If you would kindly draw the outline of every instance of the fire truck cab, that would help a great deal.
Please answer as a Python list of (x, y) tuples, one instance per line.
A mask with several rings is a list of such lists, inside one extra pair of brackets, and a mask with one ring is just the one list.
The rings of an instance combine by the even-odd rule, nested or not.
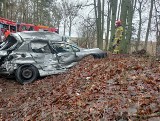
[(9, 31), (14, 33), (15, 31), (16, 33), (17, 29), (16, 22), (13, 21), (8, 19), (3, 19), (5, 18), (0, 17), (0, 27), (2, 32), (4, 32), (4, 30), (5, 28), (9, 30)]
[(34, 31), (35, 29), (35, 25), (33, 24), (19, 23), (17, 23), (17, 32), (26, 31)]
[(25, 23), (17, 23), (11, 20), (0, 17), (0, 28), (2, 32), (3, 33), (4, 33), (4, 29), (7, 29), (12, 33), (26, 31), (45, 31), (54, 32), (58, 33), (58, 29), (52, 27), (40, 25), (29, 24)]

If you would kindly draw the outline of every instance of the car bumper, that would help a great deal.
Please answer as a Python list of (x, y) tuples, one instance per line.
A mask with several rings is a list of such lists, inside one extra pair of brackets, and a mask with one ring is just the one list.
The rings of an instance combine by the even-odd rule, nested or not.
[(0, 68), (0, 74), (7, 75), (11, 74), (4, 68)]
[(0, 74), (13, 74), (15, 69), (17, 69), (17, 64), (13, 64), (8, 61), (4, 63), (0, 68)]
[(97, 58), (103, 58), (107, 57), (107, 52), (104, 52), (100, 53), (94, 54), (94, 57)]

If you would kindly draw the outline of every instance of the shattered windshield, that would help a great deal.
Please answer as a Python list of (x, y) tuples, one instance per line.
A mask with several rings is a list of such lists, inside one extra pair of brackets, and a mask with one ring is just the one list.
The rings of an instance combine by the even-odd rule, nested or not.
[(24, 39), (31, 39), (29, 38), (34, 39), (45, 39), (53, 41), (62, 41), (62, 36), (58, 35), (57, 33), (45, 32), (23, 32), (18, 34)]

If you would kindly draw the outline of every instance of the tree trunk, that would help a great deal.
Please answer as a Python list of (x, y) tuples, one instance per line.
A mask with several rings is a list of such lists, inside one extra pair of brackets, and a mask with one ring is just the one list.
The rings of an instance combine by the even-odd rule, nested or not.
[[(132, 9), (131, 7), (132, 12), (131, 10), (132, 16), (131, 20), (132, 22), (133, 20), (133, 18), (135, 10), (137, 4), (137, 0), (132, 0), (131, 4), (132, 2)], [(131, 32), (128, 36), (129, 43), (128, 52), (131, 50), (131, 45), (132, 31), (132, 25), (131, 26)], [(131, 24), (133, 23), (131, 22)]]
[(64, 27), (63, 34), (65, 37), (66, 31), (66, 20), (64, 20)]
[(122, 0), (120, 0), (120, 2), (118, 8), (117, 20), (121, 19), (120, 18), (121, 6)]
[(148, 25), (146, 35), (145, 42), (144, 49), (147, 50), (147, 46), (149, 33), (151, 24), (152, 14), (153, 6), (154, 0), (151, 0), (151, 4), (149, 18)]
[(103, 0), (102, 3), (102, 22), (101, 35), (101, 46), (100, 44), (101, 47), (99, 48), (103, 49), (103, 40), (104, 28), (104, 7), (105, 1)]
[(124, 27), (123, 35), (120, 46), (121, 48), (121, 53), (127, 53), (127, 45), (128, 47), (127, 43), (128, 45), (128, 40), (126, 40), (126, 29), (125, 31), (126, 27), (126, 22), (128, 14), (129, 3), (128, 0), (122, 0), (121, 13), (121, 17), (119, 18), (121, 18), (123, 29)]
[(34, 0), (33, 5), (33, 23), (36, 24), (36, 1)]
[(97, 36), (97, 46), (98, 48), (99, 40), (99, 35), (98, 37), (99, 33), (98, 28), (99, 30), (98, 26), (99, 28), (98, 24), (98, 20), (97, 9), (96, 0), (94, 0), (94, 8), (96, 21), (96, 28), (97, 32), (96, 30), (97, 34), (96, 32)]
[(139, 47), (141, 36), (141, 32), (142, 26), (141, 28), (142, 24), (142, 17), (141, 12), (142, 14), (141, 10), (142, 12), (142, 2), (139, 2), (140, 6), (139, 4), (138, 14), (139, 12), (139, 24), (138, 33), (136, 45), (136, 50), (137, 52)]
[(108, 11), (107, 24), (107, 30), (105, 38), (105, 42), (106, 42), (105, 46), (105, 50), (108, 50), (109, 36), (110, 24), (111, 10), (110, 2), (108, 2)]
[(137, 0), (129, 0), (128, 3), (129, 1), (128, 15), (128, 19), (127, 17), (128, 23), (128, 28), (126, 36), (126, 40), (128, 40), (128, 44), (127, 49), (128, 53), (130, 50), (131, 44), (132, 30), (132, 25), (133, 17), (135, 9), (136, 3)]
[(3, 9), (3, 17), (6, 18), (7, 18), (7, 8), (6, 3), (7, 5), (7, 0), (4, 0), (3, 5), (4, 6)]
[[(26, 9), (26, 22), (29, 23), (30, 23), (29, 20), (29, 11), (28, 13), (29, 9), (29, 5), (27, 4)], [(28, 4), (28, 0), (27, 1)]]
[(110, 0), (112, 13), (111, 18), (111, 30), (110, 43), (110, 49), (108, 50), (111, 50), (112, 46), (112, 42), (114, 38), (115, 30), (115, 25), (116, 17), (117, 9), (117, 5), (118, 1), (116, 0)]
[(37, 3), (37, 7), (36, 16), (36, 23), (39, 24), (39, 12), (38, 8), (39, 10), (39, 5), (38, 0), (37, 0), (36, 5)]
[(97, 43), (98, 41), (97, 45), (98, 43), (98, 48), (101, 48), (101, 43), (102, 45), (101, 40), (101, 16), (102, 18), (101, 13), (101, 2), (102, 1), (98, 0), (98, 12), (97, 10), (98, 14), (98, 27), (99, 25), (98, 30), (98, 39)]
[[(154, 7), (155, 7), (155, 21), (156, 21), (156, 41), (157, 43), (156, 43), (156, 53), (155, 54), (156, 54), (156, 57), (157, 59), (160, 59), (160, 15), (159, 18), (158, 18), (158, 10), (156, 5), (156, 2), (154, 1)], [(159, 19), (159, 20), (158, 19)]]
[(0, 16), (4, 16), (2, 15), (3, 7), (2, 6), (3, 2), (1, 0), (0, 5), (0, 9), (1, 7), (0, 12)]
[(72, 19), (70, 15), (69, 17), (69, 36), (71, 36), (72, 23)]
[(96, 19), (96, 23), (97, 35), (97, 47), (101, 49), (103, 49), (103, 32), (104, 24), (103, 26), (104, 22), (104, 16), (103, 18), (104, 12), (104, 6), (102, 6), (102, 3), (104, 5), (103, 2), (104, 4), (104, 0), (103, 0), (101, 4), (101, 0), (98, 0), (96, 3), (96, 0), (94, 0), (94, 7)]

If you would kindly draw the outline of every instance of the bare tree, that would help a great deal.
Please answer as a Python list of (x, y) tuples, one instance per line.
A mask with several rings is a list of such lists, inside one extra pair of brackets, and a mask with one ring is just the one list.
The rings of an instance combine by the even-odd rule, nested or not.
[(147, 46), (149, 34), (151, 24), (152, 14), (153, 8), (154, 0), (150, 0), (150, 4), (151, 4), (149, 16), (148, 25), (146, 35), (145, 42), (144, 49), (147, 50)]
[(62, 6), (60, 5), (58, 4), (60, 3), (53, 2), (52, 5), (51, 9), (52, 13), (51, 17), (52, 15), (51, 19), (52, 18), (53, 27), (54, 26), (58, 27), (59, 30), (60, 28), (60, 24), (63, 18)]
[(94, 19), (87, 17), (89, 18), (84, 18), (81, 23), (78, 29), (79, 32), (80, 40), (78, 40), (78, 45), (82, 46), (83, 47), (91, 48), (94, 47), (96, 38), (95, 34), (96, 36), (96, 23)]
[(139, 22), (138, 31), (137, 38), (136, 47), (136, 51), (137, 51), (140, 43), (141, 37), (141, 33), (142, 29), (141, 31), (142, 27), (142, 17), (143, 5), (145, 1), (146, 0), (138, 0), (139, 7), (137, 9), (139, 16)]
[[(160, 2), (157, 0), (158, 1), (155, 0), (154, 2), (154, 6), (155, 10), (154, 8), (155, 12), (155, 16), (156, 30), (156, 43), (157, 41), (156, 46), (156, 56), (159, 60), (160, 58), (160, 12), (158, 8), (160, 8)], [(158, 14), (159, 14), (159, 15), (158, 16)]]
[(129, 0), (128, 3), (129, 8), (128, 9), (127, 24), (126, 39), (127, 40), (129, 41), (125, 44), (127, 44), (126, 48), (127, 46), (127, 51), (130, 51), (131, 43), (131, 39), (133, 31), (133, 25), (132, 27), (133, 23), (133, 16), (135, 11), (137, 0)]
[(74, 2), (66, 0), (62, 0), (62, 10), (61, 8), (62, 12), (63, 20), (64, 29), (63, 27), (64, 31), (63, 33), (65, 36), (66, 32), (66, 28), (68, 23), (69, 31), (69, 36), (71, 36), (71, 32), (73, 23), (73, 21), (75, 18), (76, 16), (77, 18), (78, 12), (82, 7), (82, 3), (81, 3), (78, 1), (74, 1)]
[(103, 48), (103, 39), (104, 25), (104, 0), (94, 0), (94, 6), (95, 14), (96, 22), (97, 36), (97, 47), (101, 48), (102, 50)]
[(116, 0), (110, 0), (110, 6), (112, 7), (110, 7), (112, 15), (111, 13), (111, 28), (110, 39), (110, 48), (112, 48), (112, 42), (111, 41), (113, 41), (115, 32), (115, 23), (117, 14), (115, 13), (117, 13), (117, 9), (118, 1)]
[(105, 49), (108, 50), (109, 36), (109, 31), (110, 33), (109, 29), (110, 31), (110, 25), (111, 21), (110, 23), (111, 19), (111, 7), (110, 3), (111, 5), (110, 1), (107, 1), (108, 6), (106, 7), (108, 8), (107, 13), (108, 17), (107, 15), (107, 27), (105, 36), (105, 40), (106, 44), (105, 45)]

